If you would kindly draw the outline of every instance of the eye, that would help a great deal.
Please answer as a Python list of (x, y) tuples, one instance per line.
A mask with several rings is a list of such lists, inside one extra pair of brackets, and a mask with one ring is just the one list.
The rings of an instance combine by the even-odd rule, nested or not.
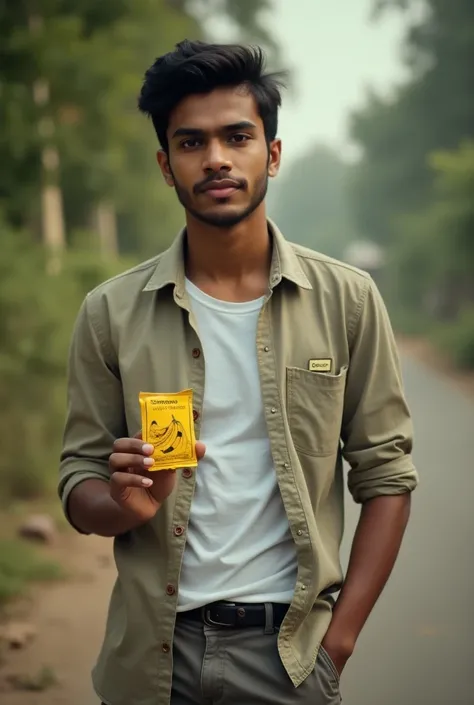
[(242, 144), (246, 142), (251, 139), (250, 136), (242, 133), (238, 133), (234, 135), (232, 135), (229, 140), (237, 144)]
[(180, 146), (184, 149), (192, 149), (197, 147), (201, 145), (203, 141), (198, 138), (188, 138), (180, 143)]

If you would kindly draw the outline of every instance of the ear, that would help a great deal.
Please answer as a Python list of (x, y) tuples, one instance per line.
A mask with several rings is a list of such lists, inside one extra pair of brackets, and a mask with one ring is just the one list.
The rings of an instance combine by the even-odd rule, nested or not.
[(162, 173), (164, 178), (166, 182), (170, 187), (174, 187), (174, 181), (172, 173), (169, 162), (168, 156), (164, 150), (159, 150), (157, 153), (157, 160)]
[(275, 139), (270, 143), (269, 148), (268, 174), (270, 178), (276, 177), (278, 173), (280, 168), (281, 158), (282, 144), (280, 139)]

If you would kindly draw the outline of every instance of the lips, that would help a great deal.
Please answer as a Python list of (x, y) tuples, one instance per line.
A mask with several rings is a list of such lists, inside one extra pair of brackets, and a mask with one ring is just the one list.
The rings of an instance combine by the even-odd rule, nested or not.
[(232, 194), (240, 188), (239, 183), (229, 179), (222, 180), (210, 182), (204, 187), (203, 191), (209, 195), (214, 198), (220, 198), (222, 199), (230, 197)]

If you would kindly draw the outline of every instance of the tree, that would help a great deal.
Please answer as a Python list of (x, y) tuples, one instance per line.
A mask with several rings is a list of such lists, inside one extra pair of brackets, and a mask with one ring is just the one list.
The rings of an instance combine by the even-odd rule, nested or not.
[(401, 217), (397, 224), (400, 235), (393, 252), (394, 260), (402, 284), (399, 288), (399, 296), (405, 305), (424, 314), (428, 313), (440, 320), (452, 320), (459, 316), (467, 302), (474, 304), (474, 201), (472, 197), (474, 190), (474, 142), (466, 142), (458, 150), (437, 152), (430, 156), (429, 162), (433, 176), (433, 187), (427, 207), (417, 212)]
[[(200, 2), (172, 2), (168, 0), (102, 0), (101, 4), (88, 0), (44, 0), (40, 3), (30, 0), (6, 0), (0, 7), (0, 84), (1, 106), (0, 157), (4, 166), (0, 180), (0, 197), (7, 220), (14, 226), (28, 227), (54, 247), (82, 239), (91, 247), (91, 237), (84, 238), (84, 231), (92, 231), (100, 236), (95, 246), (107, 256), (115, 256), (120, 248), (146, 255), (166, 246), (181, 223), (181, 210), (174, 197), (160, 179), (154, 157), (157, 145), (152, 128), (147, 130), (136, 104), (141, 81), (145, 70), (159, 54), (170, 49), (184, 37), (200, 38), (204, 36), (198, 17)], [(213, 13), (230, 18), (237, 33), (247, 32), (275, 48), (260, 19), (271, 0), (259, 0), (252, 3), (213, 2)]]
[[(2, 0), (0, 7), (0, 238), (2, 249), (0, 264), (0, 396), (4, 433), (0, 457), (0, 499), (8, 503), (12, 497), (32, 497), (54, 489), (65, 402), (65, 371), (71, 331), (81, 300), (98, 283), (166, 247), (182, 223), (182, 210), (173, 191), (164, 184), (154, 158), (158, 145), (151, 123), (147, 125), (137, 108), (137, 98), (145, 70), (157, 57), (185, 37), (202, 38), (204, 34), (192, 1), (185, 3), (159, 0)], [(257, 36), (262, 10), (270, 0), (258, 0), (241, 15), (231, 2), (214, 2), (215, 12), (231, 14), (236, 33), (252, 30)], [(61, 269), (46, 270), (52, 250), (60, 256)], [(22, 462), (18, 463), (18, 444), (25, 440)], [(53, 203), (46, 215), (43, 206)]]
[(474, 212), (472, 197), (474, 186), (474, 104), (471, 98), (474, 88), (474, 4), (468, 0), (380, 0), (374, 4), (375, 14), (379, 16), (390, 9), (405, 12), (408, 19), (404, 48), (404, 58), (411, 77), (386, 100), (372, 94), (363, 109), (354, 114), (352, 120), (352, 135), (362, 149), (362, 157), (355, 170), (351, 201), (359, 225), (372, 237), (387, 245), (391, 287), (389, 299), (393, 306), (396, 324), (412, 332), (422, 330), (433, 334), (436, 342), (443, 346), (458, 364), (474, 366)]
[(425, 6), (425, 13), (417, 12), (408, 29), (405, 44), (405, 60), (412, 73), (411, 79), (396, 90), (391, 98), (383, 99), (373, 94), (369, 96), (365, 107), (352, 116), (351, 134), (363, 151), (353, 191), (353, 203), (359, 226), (373, 238), (388, 243), (396, 237), (393, 224), (396, 215), (418, 208), (429, 198), (432, 176), (426, 156), (438, 149), (455, 149), (461, 141), (472, 136), (474, 129), (474, 104), (471, 98), (474, 88), (474, 4), (468, 0), (427, 0), (426, 4), (417, 0), (407, 1), (386, 0), (376, 5), (381, 9), (398, 7), (407, 11)]
[(349, 168), (335, 152), (328, 148), (317, 144), (306, 153), (294, 160), (287, 174), (275, 183), (269, 199), (269, 213), (288, 238), (298, 243), (321, 251), (331, 256), (342, 258), (346, 244), (356, 235), (351, 225), (347, 207), (347, 191)]

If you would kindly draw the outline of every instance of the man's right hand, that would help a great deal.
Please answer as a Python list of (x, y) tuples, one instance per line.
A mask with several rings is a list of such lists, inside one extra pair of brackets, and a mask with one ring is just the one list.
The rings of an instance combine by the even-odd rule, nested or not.
[[(149, 468), (154, 464), (151, 456), (153, 452), (153, 446), (143, 443), (139, 434), (134, 438), (122, 438), (115, 441), (113, 451), (109, 459), (109, 467), (111, 472), (110, 487), (110, 494), (113, 500), (128, 514), (134, 517), (140, 522), (144, 523), (153, 518), (165, 500), (172, 492), (176, 483), (176, 474), (174, 470), (162, 470), (150, 472)], [(196, 457), (200, 460), (205, 454), (205, 447), (203, 443), (196, 442)]]

